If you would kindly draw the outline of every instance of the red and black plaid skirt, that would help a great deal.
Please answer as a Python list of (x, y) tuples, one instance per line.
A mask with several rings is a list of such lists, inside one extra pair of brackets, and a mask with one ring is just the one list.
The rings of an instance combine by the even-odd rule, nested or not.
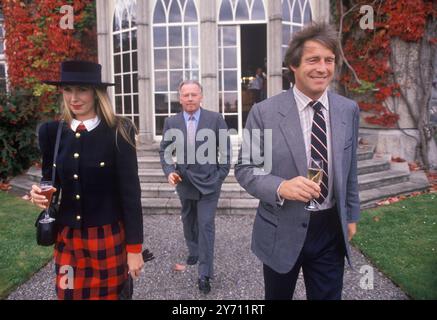
[(59, 300), (95, 300), (99, 299), (108, 300), (116, 300), (128, 276), (127, 255), (125, 246), (125, 236), (124, 229), (121, 223), (83, 229), (74, 229), (67, 226), (60, 230), (54, 250), (56, 281), (56, 292)]

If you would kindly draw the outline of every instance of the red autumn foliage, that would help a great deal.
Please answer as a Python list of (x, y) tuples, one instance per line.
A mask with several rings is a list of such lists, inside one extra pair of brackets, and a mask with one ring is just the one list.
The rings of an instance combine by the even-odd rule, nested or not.
[[(358, 22), (362, 16), (358, 10), (345, 17), (343, 29), (343, 49), (346, 57), (358, 76), (367, 88), (360, 88), (349, 70), (344, 71), (340, 79), (341, 84), (349, 91), (366, 92), (365, 96), (359, 104), (361, 110), (374, 114), (364, 119), (369, 123), (386, 127), (394, 127), (400, 115), (390, 111), (383, 103), (390, 97), (396, 97), (400, 95), (399, 84), (394, 83), (390, 66), (390, 43), (393, 38), (397, 37), (405, 41), (412, 41), (417, 42), (423, 39), (427, 18), (431, 16), (437, 17), (437, 5), (431, 0), (386, 0), (381, 2), (379, 7), (374, 6), (375, 11), (374, 30), (361, 30)], [(352, 7), (352, 1), (340, 0), (344, 4), (344, 12)], [(355, 3), (364, 5), (369, 4), (367, 0), (353, 1)], [(434, 38), (429, 43), (433, 43)]]
[[(14, 0), (2, 0), (3, 7), (6, 47), (5, 51), (8, 65), (8, 76), (11, 87), (31, 88), (41, 80), (50, 79), (56, 79), (58, 75), (59, 63), (68, 58), (75, 58), (91, 60), (96, 60), (96, 50), (95, 13), (90, 11), (93, 6), (93, 0), (76, 0), (72, 1), (56, 0), (22, 1)], [(74, 30), (60, 28), (60, 21), (65, 14), (60, 13), (60, 8), (69, 2), (74, 7)], [(87, 26), (83, 31), (79, 26), (81, 25)]]

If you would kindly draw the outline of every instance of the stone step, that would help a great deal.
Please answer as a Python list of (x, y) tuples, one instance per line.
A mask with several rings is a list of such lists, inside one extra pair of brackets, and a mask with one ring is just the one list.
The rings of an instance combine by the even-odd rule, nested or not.
[(376, 206), (377, 202), (383, 199), (390, 197), (408, 194), (414, 192), (419, 191), (423, 191), (428, 189), (430, 185), (426, 176), (423, 172), (419, 171), (420, 172), (412, 172), (410, 176), (409, 181), (405, 182), (371, 189), (360, 191), (360, 203), (362, 209), (370, 208)]
[(369, 159), (367, 160), (362, 160), (357, 162), (357, 169), (358, 175), (360, 175), (388, 170), (390, 169), (390, 162), (386, 160)]
[(409, 173), (401, 171), (393, 170), (387, 170), (383, 172), (377, 172), (361, 175), (358, 176), (359, 191), (367, 190), (400, 183), (409, 181)]
[[(258, 206), (259, 200), (255, 199), (233, 199), (221, 198), (218, 203), (217, 214), (247, 215), (248, 214), (254, 215)], [(180, 214), (180, 209), (181, 207), (180, 200), (176, 198), (163, 199), (149, 198), (142, 198), (143, 214)]]
[[(178, 198), (175, 188), (171, 186), (167, 183), (141, 183), (142, 195), (143, 198), (162, 198), (166, 199), (173, 198)], [(253, 199), (253, 197), (246, 192), (239, 184), (235, 183), (226, 183), (222, 185), (221, 194), (221, 198), (236, 199)]]
[[(140, 182), (143, 183), (167, 183), (167, 179), (161, 169), (141, 169), (140, 167), (139, 172)], [(231, 169), (229, 174), (225, 180), (224, 182), (227, 183), (237, 183), (237, 182), (235, 178), (233, 169)]]
[(372, 159), (374, 154), (374, 149), (375, 147), (371, 145), (359, 145), (358, 148), (357, 153), (357, 157), (358, 161)]

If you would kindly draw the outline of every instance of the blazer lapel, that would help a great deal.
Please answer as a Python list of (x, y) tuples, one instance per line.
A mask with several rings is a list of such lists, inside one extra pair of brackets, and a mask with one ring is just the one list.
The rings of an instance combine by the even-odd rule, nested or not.
[(345, 137), (345, 128), (346, 124), (343, 118), (343, 114), (342, 110), (344, 110), (342, 104), (333, 94), (328, 91), (330, 121), (331, 135), (331, 143), (332, 165), (334, 173), (334, 188), (337, 200), (338, 199), (337, 195), (339, 195), (339, 189), (341, 185), (342, 177), (342, 166), (344, 149)]
[(284, 99), (281, 103), (279, 113), (284, 117), (280, 123), (280, 128), (283, 134), (289, 150), (292, 156), (299, 175), (306, 176), (307, 172), (307, 163), (305, 145), (303, 135), (301, 128), (300, 119), (297, 107), (292, 90), (291, 88), (284, 96)]

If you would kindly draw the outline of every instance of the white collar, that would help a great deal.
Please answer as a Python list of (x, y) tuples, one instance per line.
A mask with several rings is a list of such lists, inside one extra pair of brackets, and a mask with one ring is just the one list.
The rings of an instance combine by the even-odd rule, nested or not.
[[(307, 96), (294, 85), (293, 88), (293, 92), (297, 101), (298, 100), (302, 103), (297, 103), (297, 106), (299, 110), (300, 111), (304, 110), (308, 105), (309, 107), (309, 103), (313, 101), (312, 99)], [(328, 90), (326, 89), (319, 99), (316, 101), (319, 101), (323, 106), (326, 110), (329, 110), (329, 105), (327, 92)]]
[(77, 127), (82, 123), (84, 124), (88, 132), (89, 132), (96, 128), (100, 123), (100, 119), (97, 115), (95, 118), (89, 119), (82, 122), (75, 119), (73, 119), (70, 126), (73, 131), (76, 131)]

